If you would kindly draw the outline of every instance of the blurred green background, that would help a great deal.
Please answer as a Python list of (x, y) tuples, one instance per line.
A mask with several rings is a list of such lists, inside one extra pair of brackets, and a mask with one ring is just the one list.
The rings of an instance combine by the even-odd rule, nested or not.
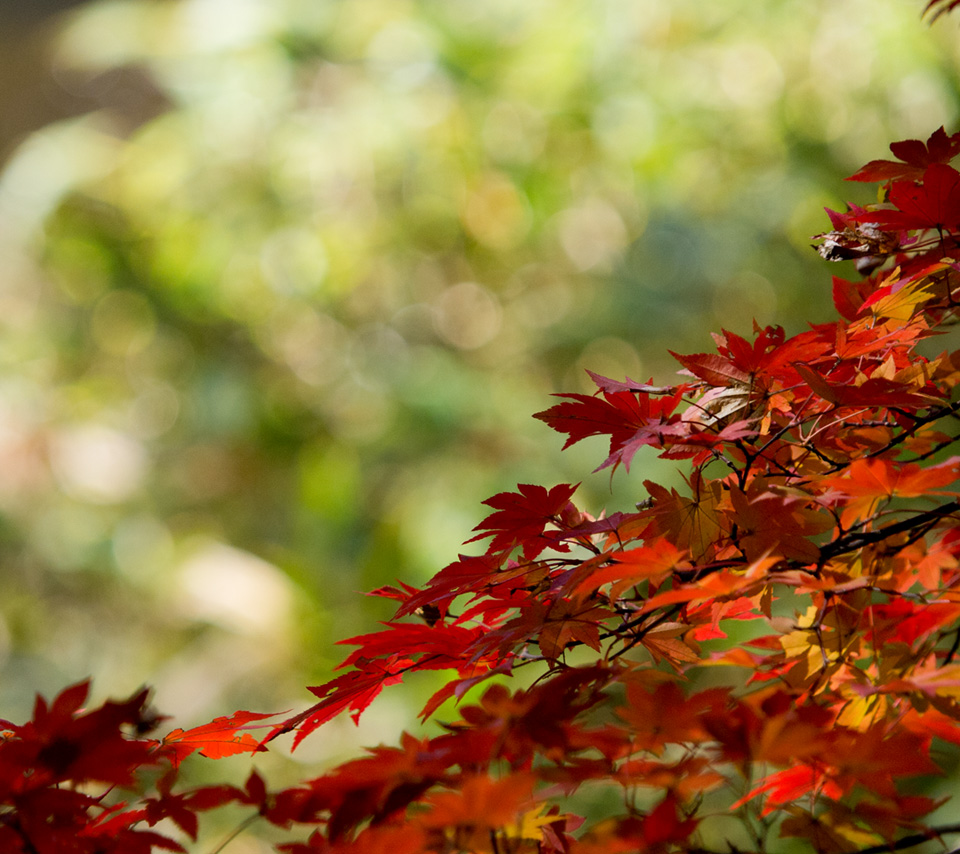
[[(560, 454), (562, 438), (531, 417), (558, 391), (592, 391), (584, 370), (671, 383), (676, 366), (666, 353), (711, 350), (710, 331), (780, 322), (790, 333), (831, 317), (828, 266), (809, 249), (810, 235), (828, 228), (822, 207), (869, 200), (872, 190), (840, 180), (898, 140), (956, 127), (960, 60), (956, 20), (924, 25), (921, 0), (420, 0), (117, 0), (82, 4), (61, 15), (0, 14), (0, 518), (0, 717), (26, 716), (34, 695), (92, 675), (97, 696), (128, 694), (145, 682), (155, 686), (157, 706), (187, 727), (236, 710), (302, 708), (346, 652), (335, 640), (372, 630), (393, 608), (358, 592), (400, 579), (418, 585), (453, 558), (483, 514), (482, 499), (523, 482), (584, 482), (580, 500), (589, 510), (625, 509), (643, 496), (641, 480), (674, 478), (675, 467), (640, 454), (630, 475), (588, 474), (606, 455), (600, 440)], [(419, 696), (384, 696), (358, 734), (339, 722), (304, 747), (304, 759), (326, 761), (410, 725)]]

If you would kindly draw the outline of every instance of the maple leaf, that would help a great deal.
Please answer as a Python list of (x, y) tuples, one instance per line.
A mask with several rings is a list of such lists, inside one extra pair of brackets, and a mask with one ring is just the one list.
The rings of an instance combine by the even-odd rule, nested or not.
[(762, 478), (755, 478), (745, 492), (734, 486), (729, 489), (733, 510), (730, 521), (736, 524), (738, 533), (736, 542), (750, 562), (769, 555), (777, 555), (789, 560), (809, 562), (816, 561), (820, 554), (819, 547), (809, 538), (833, 527), (833, 520), (807, 499), (776, 491)]
[(565, 402), (533, 415), (558, 431), (568, 435), (564, 449), (593, 435), (610, 435), (609, 456), (595, 471), (622, 464), (628, 470), (634, 455), (643, 446), (663, 447), (664, 435), (671, 433), (681, 435), (689, 431), (682, 424), (679, 414), (674, 413), (681, 400), (684, 388), (680, 387), (673, 394), (655, 398), (648, 393), (618, 392), (602, 392), (602, 398), (575, 393), (554, 395), (573, 402)]
[(637, 518), (637, 513), (623, 513), (618, 511), (609, 515), (602, 515), (595, 519), (584, 513), (578, 513), (582, 521), (555, 533), (555, 538), (560, 541), (577, 542), (584, 545), (592, 545), (596, 535), (605, 535), (606, 542), (622, 542), (621, 537), (623, 533)]
[(901, 693), (920, 692), (932, 697), (939, 696), (960, 699), (960, 664), (952, 664), (937, 668), (932, 668), (918, 672), (906, 677), (893, 679), (876, 688), (866, 687), (860, 689), (864, 694), (879, 693)]
[(604, 821), (593, 827), (577, 841), (572, 854), (625, 854), (642, 851), (689, 850), (688, 840), (699, 824), (698, 820), (687, 817), (675, 795), (671, 791), (646, 817), (631, 816)]
[(578, 514), (569, 502), (578, 485), (560, 484), (547, 491), (544, 487), (527, 484), (518, 484), (518, 492), (498, 494), (482, 502), (496, 510), (473, 529), (482, 532), (466, 541), (471, 542), (492, 536), (487, 553), (508, 552), (520, 545), (524, 560), (533, 560), (545, 549), (550, 546), (557, 547), (557, 538), (543, 535), (548, 525), (561, 523), (561, 515), (572, 521)]
[(435, 608), (441, 616), (446, 614), (451, 602), (460, 595), (484, 589), (488, 586), (491, 577), (495, 576), (502, 567), (502, 556), (485, 554), (476, 556), (460, 555), (458, 560), (448, 565), (434, 575), (422, 590), (410, 593), (408, 598), (397, 611), (397, 617), (407, 616), (414, 613), (419, 609)]
[(617, 770), (617, 779), (623, 786), (640, 786), (665, 789), (675, 794), (683, 802), (700, 797), (706, 792), (728, 782), (724, 775), (713, 769), (709, 760), (704, 757), (688, 756), (676, 762), (653, 761), (646, 759), (631, 759), (621, 763)]
[[(169, 819), (195, 841), (199, 830), (199, 819), (196, 812), (211, 810), (235, 802), (262, 805), (265, 799), (265, 792), (257, 801), (252, 801), (246, 793), (232, 786), (222, 785), (202, 787), (183, 794), (175, 794), (169, 791), (168, 780), (164, 779), (159, 785), (160, 793), (157, 797), (147, 798), (145, 810), (141, 811), (148, 824), (153, 826), (163, 819)], [(259, 779), (254, 772), (250, 779)]]
[[(767, 568), (780, 558), (765, 557), (751, 564), (744, 573), (722, 570), (710, 573), (692, 583), (676, 586), (671, 589), (661, 590), (644, 601), (640, 609), (640, 613), (655, 611), (667, 605), (682, 604), (697, 602), (718, 602), (742, 597), (747, 592), (762, 585)], [(684, 626), (685, 630), (690, 627)]]
[(960, 174), (952, 167), (938, 162), (927, 167), (923, 174), (922, 185), (909, 181), (894, 181), (890, 188), (889, 199), (897, 210), (885, 209), (868, 210), (855, 216), (858, 221), (902, 230), (953, 229), (960, 226)]
[(945, 494), (939, 489), (956, 481), (960, 476), (960, 457), (955, 457), (940, 464), (924, 468), (916, 463), (902, 463), (886, 458), (864, 458), (853, 461), (844, 472), (822, 478), (820, 482), (822, 486), (847, 499), (842, 511), (841, 524), (848, 529), (854, 522), (871, 516), (879, 501), (897, 496), (904, 497)]
[(424, 854), (430, 850), (431, 840), (423, 829), (407, 824), (387, 824), (367, 827), (363, 828), (354, 839), (320, 843), (316, 841), (310, 844), (286, 843), (280, 845), (276, 848), (284, 854), (316, 854), (318, 844), (323, 844), (323, 854)]
[(385, 687), (402, 681), (403, 674), (416, 664), (413, 660), (398, 653), (382, 659), (359, 658), (353, 661), (351, 670), (319, 686), (309, 687), (310, 691), (321, 698), (319, 702), (292, 718), (277, 725), (261, 743), (267, 743), (283, 733), (296, 729), (297, 733), (294, 739), (294, 748), (309, 734), (344, 710), (350, 710), (354, 723), (358, 721), (363, 712)]
[(855, 320), (859, 314), (864, 302), (872, 294), (876, 287), (876, 282), (871, 278), (855, 281), (850, 281), (834, 276), (832, 280), (833, 303), (839, 314), (849, 321)]
[(553, 661), (559, 658), (565, 648), (575, 643), (582, 643), (598, 652), (601, 650), (599, 630), (601, 621), (612, 616), (608, 610), (597, 606), (584, 608), (576, 603), (560, 601), (553, 604), (538, 636), (538, 642), (542, 652), (547, 659)]
[(587, 573), (578, 572), (573, 591), (578, 597), (586, 598), (607, 584), (611, 584), (610, 595), (612, 599), (618, 598), (627, 590), (646, 580), (660, 580), (671, 574), (676, 568), (687, 568), (686, 553), (664, 539), (656, 539), (648, 546), (642, 546), (608, 554), (594, 562), (582, 566), (588, 569)]
[(598, 388), (606, 392), (625, 392), (632, 393), (636, 392), (656, 394), (673, 394), (678, 390), (676, 386), (655, 386), (652, 379), (646, 383), (637, 382), (628, 377), (623, 381), (613, 380), (587, 369), (586, 372)]
[[(705, 602), (700, 607), (692, 606), (686, 609), (685, 616), (692, 623), (702, 623), (688, 634), (692, 640), (697, 642), (728, 638), (727, 633), (721, 629), (719, 622), (729, 620), (744, 621), (760, 619), (762, 604), (758, 605), (758, 596), (745, 596), (713, 602)], [(765, 587), (764, 594), (770, 589)]]
[(676, 672), (683, 673), (684, 666), (699, 662), (701, 653), (698, 645), (692, 640), (689, 626), (685, 624), (667, 622), (644, 632), (640, 639), (640, 643), (651, 655), (656, 664), (665, 661), (673, 667)]
[(533, 791), (536, 780), (533, 774), (521, 772), (509, 775), (499, 780), (493, 779), (486, 775), (470, 775), (460, 786), (458, 792), (441, 792), (429, 796), (426, 801), (430, 810), (417, 821), (421, 826), (442, 828), (457, 827), (496, 829), (515, 827), (518, 821), (533, 805)]
[(874, 317), (885, 317), (905, 322), (910, 320), (919, 305), (929, 300), (934, 295), (933, 290), (937, 283), (935, 278), (930, 275), (952, 266), (944, 262), (938, 262), (907, 278), (899, 278), (894, 274), (863, 302), (860, 311), (869, 308)]
[[(864, 182), (874, 182), (907, 179), (915, 180), (922, 177), (927, 167), (935, 163), (946, 164), (960, 153), (960, 133), (948, 136), (942, 125), (928, 139), (926, 143), (919, 140), (907, 140), (891, 143), (890, 150), (901, 162), (880, 159), (871, 161), (846, 180)], [(945, 0), (931, 0), (927, 7), (928, 11)], [(949, 8), (956, 4), (951, 2)]]
[(822, 244), (814, 247), (820, 256), (825, 260), (833, 262), (848, 260), (858, 261), (858, 266), (863, 263), (875, 266), (874, 259), (880, 262), (886, 257), (897, 251), (901, 243), (899, 235), (885, 230), (872, 223), (860, 221), (859, 216), (868, 212), (866, 208), (850, 204), (848, 213), (840, 213), (827, 208), (825, 210), (834, 227), (832, 231), (813, 235), (813, 240), (824, 240)]
[(134, 829), (135, 823), (144, 820), (145, 810), (131, 810), (121, 811), (124, 805), (120, 804), (117, 811), (108, 811), (78, 829), (73, 838), (51, 847), (43, 846), (42, 850), (57, 851), (76, 851), (117, 852), (117, 854), (151, 854), (156, 850), (183, 852), (187, 850), (173, 839), (153, 831)]
[(689, 372), (712, 385), (726, 387), (736, 387), (749, 386), (751, 382), (751, 375), (734, 364), (728, 359), (716, 354), (699, 353), (685, 356), (669, 351), (671, 355), (681, 363)]
[(840, 383), (829, 379), (808, 366), (798, 363), (794, 367), (803, 380), (816, 395), (839, 407), (869, 408), (874, 407), (902, 407), (915, 409), (924, 408), (930, 403), (930, 399), (913, 391), (907, 384), (880, 377), (870, 377), (862, 379), (859, 383)]
[(493, 666), (476, 666), (472, 668), (461, 668), (458, 672), (460, 677), (449, 681), (434, 693), (425, 704), (418, 715), (421, 721), (427, 721), (443, 703), (452, 698), (462, 699), (468, 691), (483, 682), (493, 677), (510, 675), (512, 668), (512, 661), (508, 659)]
[(124, 731), (124, 727), (149, 727), (153, 721), (146, 707), (148, 692), (145, 688), (124, 701), (107, 701), (96, 709), (87, 710), (82, 707), (89, 693), (89, 680), (65, 688), (49, 706), (41, 696), (37, 696), (32, 720), (21, 726), (5, 722), (9, 730), (7, 740), (0, 740), (0, 767), (15, 762), (30, 770), (27, 780), (7, 783), (28, 789), (41, 788), (68, 780), (101, 782), (113, 785), (129, 785), (138, 767), (156, 764), (149, 741), (130, 738)]
[(344, 668), (361, 661), (388, 657), (401, 648), (409, 658), (417, 655), (426, 657), (439, 656), (445, 660), (445, 666), (465, 655), (467, 651), (484, 633), (483, 628), (436, 624), (432, 625), (395, 622), (386, 622), (387, 630), (338, 641), (341, 645), (355, 645), (359, 647), (339, 667)]
[(732, 805), (731, 809), (735, 810), (762, 794), (766, 795), (761, 815), (767, 815), (787, 803), (799, 800), (805, 796), (817, 794), (838, 799), (842, 794), (842, 789), (824, 776), (823, 770), (810, 765), (801, 764), (774, 773), (768, 776), (746, 795)]
[(721, 402), (724, 404), (712, 414), (716, 420), (699, 429), (693, 426), (690, 433), (669, 443), (668, 447), (660, 456), (665, 459), (691, 459), (692, 466), (698, 466), (711, 460), (721, 448), (732, 446), (737, 447), (740, 440), (754, 438), (760, 434), (760, 430), (754, 429), (757, 419), (753, 417), (724, 424), (721, 420), (739, 412), (744, 406), (743, 396), (738, 396)]
[(910, 731), (925, 737), (934, 736), (956, 745), (960, 745), (960, 728), (955, 717), (945, 714), (931, 706), (921, 711), (914, 707), (906, 711), (902, 720), (904, 727)]
[(169, 756), (176, 767), (185, 757), (197, 751), (205, 757), (215, 759), (246, 752), (258, 752), (266, 749), (259, 741), (247, 732), (240, 732), (243, 728), (256, 721), (272, 717), (277, 713), (262, 714), (239, 710), (232, 715), (219, 717), (208, 723), (188, 730), (177, 728), (170, 732), (159, 743), (159, 750), (165, 755)]
[(661, 756), (670, 744), (690, 743), (707, 740), (709, 736), (701, 718), (708, 709), (724, 709), (728, 693), (726, 689), (713, 689), (686, 697), (680, 687), (672, 680), (658, 685), (653, 690), (640, 679), (630, 679), (627, 685), (626, 704), (616, 709), (617, 714), (629, 727), (633, 746), (638, 750), (647, 751), (656, 756)]
[(871, 790), (883, 797), (896, 797), (898, 783), (907, 777), (938, 773), (939, 769), (929, 756), (929, 739), (902, 728), (890, 729), (884, 721), (864, 731), (838, 730), (829, 746), (829, 775), (841, 789), (844, 795), (848, 795), (857, 785)]
[(683, 497), (674, 489), (669, 490), (651, 481), (644, 481), (644, 485), (650, 495), (653, 507), (640, 515), (651, 520), (652, 526), (650, 533), (662, 536), (679, 549), (686, 551), (696, 560), (703, 558), (713, 549), (724, 530), (724, 521), (719, 512), (721, 500), (721, 484), (717, 481), (705, 480), (698, 471), (688, 482), (692, 493), (690, 498)]
[[(495, 684), (485, 691), (479, 705), (467, 706), (461, 710), (462, 721), (447, 725), (447, 729), (457, 733), (482, 732), (490, 744), (491, 756), (507, 758), (517, 766), (523, 766), (538, 752), (558, 766), (568, 767), (574, 762), (581, 771), (585, 767), (575, 755), (581, 751), (598, 750), (611, 760), (625, 751), (622, 743), (606, 729), (601, 730), (582, 728), (575, 723), (576, 718), (605, 699), (601, 691), (615, 674), (613, 670), (601, 665), (585, 667), (570, 667), (557, 671), (554, 677), (527, 690), (519, 690), (512, 693), (502, 684)], [(610, 770), (609, 764), (602, 773), (604, 777)]]
[[(888, 603), (871, 606), (870, 613), (875, 625), (885, 638), (886, 642), (902, 643), (912, 647), (919, 640), (926, 640), (935, 632), (944, 630), (955, 623), (960, 617), (960, 604), (947, 602), (915, 603), (900, 599)], [(884, 623), (887, 623), (887, 631), (884, 631)]]
[(846, 854), (865, 846), (852, 844), (830, 818), (830, 814), (816, 816), (795, 806), (790, 806), (788, 810), (790, 814), (780, 825), (780, 833), (781, 837), (806, 839), (811, 849), (821, 854)]

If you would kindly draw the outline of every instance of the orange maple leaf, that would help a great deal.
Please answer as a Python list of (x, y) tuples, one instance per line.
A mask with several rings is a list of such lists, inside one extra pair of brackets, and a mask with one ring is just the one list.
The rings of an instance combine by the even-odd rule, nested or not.
[(277, 713), (260, 714), (243, 711), (239, 711), (228, 717), (218, 717), (211, 722), (188, 730), (178, 728), (172, 731), (159, 742), (159, 749), (168, 756), (176, 768), (184, 758), (197, 751), (207, 758), (217, 759), (241, 753), (263, 751), (267, 750), (260, 741), (247, 732), (239, 731), (252, 722), (272, 717)]
[(844, 473), (823, 478), (822, 484), (845, 498), (850, 499), (842, 511), (841, 522), (846, 528), (858, 520), (872, 516), (879, 502), (894, 496), (907, 497), (916, 497), (942, 493), (939, 489), (952, 483), (960, 477), (960, 457), (954, 457), (940, 464), (924, 468), (916, 463), (901, 463), (887, 458), (862, 458), (853, 461)]

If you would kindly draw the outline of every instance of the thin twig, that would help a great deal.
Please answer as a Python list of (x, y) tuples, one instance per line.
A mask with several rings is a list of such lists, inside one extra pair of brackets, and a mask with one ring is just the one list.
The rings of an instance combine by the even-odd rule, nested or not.
[(241, 822), (216, 848), (211, 851), (211, 854), (221, 854), (229, 843), (239, 836), (245, 830), (255, 822), (260, 817), (260, 813), (253, 813)]

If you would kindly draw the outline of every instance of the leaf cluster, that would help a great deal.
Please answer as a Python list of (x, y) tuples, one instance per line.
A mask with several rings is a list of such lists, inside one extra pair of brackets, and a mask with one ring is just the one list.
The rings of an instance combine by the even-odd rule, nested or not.
[[(568, 394), (536, 416), (573, 444), (600, 435), (609, 445), (598, 469), (629, 469), (644, 446), (687, 467), (682, 489), (646, 481), (634, 509), (594, 515), (574, 504), (576, 485), (522, 485), (494, 496), (469, 543), (487, 543), (480, 553), (459, 556), (420, 589), (402, 584), (374, 592), (397, 602), (396, 616), (376, 631), (343, 641), (354, 648), (333, 680), (311, 689), (318, 702), (254, 736), (251, 729), (270, 716), (243, 712), (158, 739), (148, 737), (157, 720), (146, 707), (146, 693), (85, 711), (86, 684), (67, 689), (49, 705), (39, 699), (31, 722), (7, 726), (0, 748), (0, 850), (15, 852), (184, 850), (161, 823), (195, 839), (199, 812), (234, 802), (279, 828), (298, 828), (283, 852), (522, 853), (711, 851), (732, 817), (740, 824), (737, 846), (776, 852), (778, 838), (798, 838), (820, 853), (905, 849), (960, 829), (929, 821), (943, 801), (906, 785), (939, 774), (945, 745), (960, 745), (960, 456), (950, 454), (958, 438), (960, 351), (937, 347), (956, 322), (960, 292), (960, 173), (949, 163), (960, 151), (960, 135), (939, 130), (929, 140), (894, 143), (895, 161), (873, 161), (851, 179), (881, 183), (880, 203), (834, 213), (819, 250), (829, 260), (855, 260), (861, 277), (832, 279), (837, 318), (788, 338), (781, 328), (755, 326), (752, 339), (721, 331), (714, 351), (676, 356), (684, 380), (671, 386), (594, 376), (596, 395)], [(421, 711), (429, 719), (449, 700), (470, 698), (436, 736), (408, 736), (297, 785), (271, 791), (255, 771), (244, 785), (179, 789), (178, 768), (186, 756), (257, 753), (288, 732), (296, 745), (343, 712), (358, 718), (383, 689), (421, 671), (446, 671), (450, 677)], [(573, 809), (575, 793), (592, 787), (611, 791), (609, 814), (587, 820)], [(504, 680), (516, 672), (530, 675), (521, 688)]]

